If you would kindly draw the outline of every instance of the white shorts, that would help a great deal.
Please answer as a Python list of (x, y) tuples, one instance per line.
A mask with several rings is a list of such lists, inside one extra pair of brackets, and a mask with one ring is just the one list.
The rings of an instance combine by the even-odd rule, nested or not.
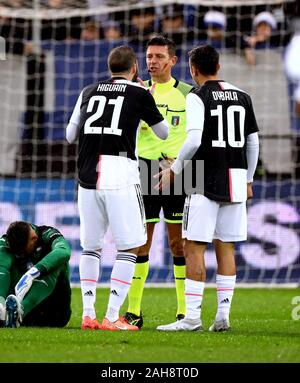
[(247, 239), (247, 221), (246, 202), (234, 203), (229, 203), (217, 202), (199, 194), (195, 194), (190, 196), (186, 197), (183, 219), (183, 238), (190, 240), (205, 242), (210, 243), (215, 239), (218, 239), (224, 242), (232, 242), (243, 241)]
[(94, 250), (101, 249), (103, 245), (103, 240), (109, 224), (117, 250), (125, 250), (135, 248), (144, 245), (147, 240), (147, 234), (144, 208), (140, 185), (130, 185), (120, 189), (108, 189), (102, 190), (86, 189), (79, 186), (78, 195), (78, 204), (80, 219), (80, 239), (82, 248), (88, 250)]

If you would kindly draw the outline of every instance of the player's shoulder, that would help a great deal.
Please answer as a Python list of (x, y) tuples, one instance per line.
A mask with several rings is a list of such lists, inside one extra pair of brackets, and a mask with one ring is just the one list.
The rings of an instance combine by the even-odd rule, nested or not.
[(5, 234), (1, 236), (0, 241), (0, 249), (7, 249), (8, 251), (8, 247), (6, 239), (6, 234)]
[(99, 83), (100, 82), (96, 83), (90, 84), (84, 87), (81, 92), (82, 98), (82, 102), (84, 102), (88, 100), (95, 92)]
[(192, 95), (192, 97), (195, 95), (199, 97), (203, 100), (205, 100), (207, 97), (210, 91), (210, 90), (207, 86), (203, 85), (204, 86), (200, 86), (192, 87), (192, 88), (189, 93), (189, 95)]
[(95, 83), (93, 83), (86, 86), (82, 89), (82, 92), (83, 94), (91, 91), (95, 89), (97, 89), (97, 88), (99, 84), (99, 82)]
[(211, 99), (217, 100), (221, 100), (233, 99), (229, 97), (232, 97), (234, 99), (238, 99), (247, 103), (251, 103), (251, 98), (249, 94), (244, 90), (226, 81), (222, 80), (211, 80), (207, 81), (200, 87), (195, 88), (195, 93), (204, 100), (210, 102)]
[(56, 238), (61, 237), (63, 237), (62, 233), (57, 229), (55, 227), (43, 225), (44, 226), (37, 226), (36, 229), (40, 237), (42, 237), (43, 240), (53, 242)]
[(124, 79), (118, 79), (114, 81), (114, 84), (127, 85), (129, 89), (133, 89), (139, 91), (147, 91), (147, 89), (143, 86), (140, 83)]
[(252, 107), (252, 100), (250, 94), (246, 91), (228, 82), (224, 81), (222, 84), (224, 88), (225, 92), (227, 90), (238, 93), (237, 94), (238, 98), (246, 107), (251, 109)]
[(124, 86), (125, 84), (126, 88), (125, 92), (127, 92), (128, 96), (131, 97), (136, 97), (135, 100), (137, 102), (142, 99), (144, 100), (145, 98), (150, 96), (150, 94), (147, 88), (139, 83), (124, 79), (120, 79), (115, 81), (114, 84), (119, 84)]
[(240, 93), (246, 95), (244, 96), (250, 97), (250, 95), (244, 90), (226, 81), (220, 81), (219, 83), (222, 90), (231, 90), (236, 91)]
[(0, 239), (0, 262), (3, 266), (3, 261), (6, 266), (8, 261), (8, 263), (12, 262), (13, 257), (14, 257), (12, 253), (11, 252), (6, 240), (6, 234), (4, 234)]
[(187, 95), (193, 88), (193, 86), (185, 82), (175, 79), (175, 81), (174, 88), (178, 89), (184, 96), (188, 96)]

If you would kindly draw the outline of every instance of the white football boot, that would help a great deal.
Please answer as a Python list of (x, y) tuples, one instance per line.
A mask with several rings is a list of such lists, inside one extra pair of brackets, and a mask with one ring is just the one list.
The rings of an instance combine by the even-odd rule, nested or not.
[(157, 327), (157, 330), (162, 331), (203, 331), (202, 323), (200, 319), (191, 319), (185, 318), (166, 325), (161, 325)]
[(230, 330), (230, 323), (228, 319), (221, 319), (223, 320), (216, 321), (209, 327), (209, 331), (214, 332), (225, 332)]

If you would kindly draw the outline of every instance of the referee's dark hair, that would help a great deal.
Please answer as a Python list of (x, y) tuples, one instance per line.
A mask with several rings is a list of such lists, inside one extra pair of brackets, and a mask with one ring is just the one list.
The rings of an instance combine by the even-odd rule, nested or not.
[(113, 73), (122, 73), (129, 72), (130, 70), (137, 61), (136, 56), (134, 51), (131, 47), (123, 45), (115, 48), (109, 53), (108, 60), (108, 67), (112, 74)]
[(188, 53), (190, 61), (193, 67), (195, 67), (201, 74), (205, 76), (210, 75), (214, 75), (218, 72), (219, 57), (219, 53), (210, 45), (203, 45), (193, 49)]
[(21, 256), (24, 255), (25, 249), (28, 243), (30, 231), (30, 226), (27, 222), (21, 221), (15, 221), (10, 224), (7, 230), (6, 235), (6, 241), (10, 251), (17, 256)]
[(169, 55), (172, 57), (173, 56), (176, 54), (176, 46), (173, 40), (172, 40), (168, 38), (163, 35), (156, 35), (148, 41), (146, 45), (146, 49), (148, 49), (149, 46), (167, 46)]

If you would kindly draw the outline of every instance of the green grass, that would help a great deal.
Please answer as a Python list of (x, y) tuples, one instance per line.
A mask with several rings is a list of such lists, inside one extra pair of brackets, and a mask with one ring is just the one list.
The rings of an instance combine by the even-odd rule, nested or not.
[[(292, 303), (292, 298), (300, 295), (300, 289), (236, 289), (231, 311), (231, 333), (210, 333), (206, 330), (213, 320), (216, 309), (215, 289), (206, 289), (203, 304), (202, 315), (205, 331), (193, 333), (184, 332), (176, 333), (163, 333), (155, 330), (157, 325), (168, 323), (175, 318), (175, 289), (165, 289), (147, 288), (144, 294), (143, 308), (145, 325), (141, 331), (129, 333), (125, 332), (80, 331), (81, 317), (81, 297), (79, 289), (73, 289), (72, 317), (66, 329), (42, 329), (36, 328), (0, 329), (0, 362), (95, 362), (99, 363), (116, 362), (252, 362), (300, 362), (300, 320), (293, 320), (291, 314), (295, 307)], [(104, 315), (108, 299), (108, 289), (99, 289), (97, 293), (97, 310), (99, 320)]]

